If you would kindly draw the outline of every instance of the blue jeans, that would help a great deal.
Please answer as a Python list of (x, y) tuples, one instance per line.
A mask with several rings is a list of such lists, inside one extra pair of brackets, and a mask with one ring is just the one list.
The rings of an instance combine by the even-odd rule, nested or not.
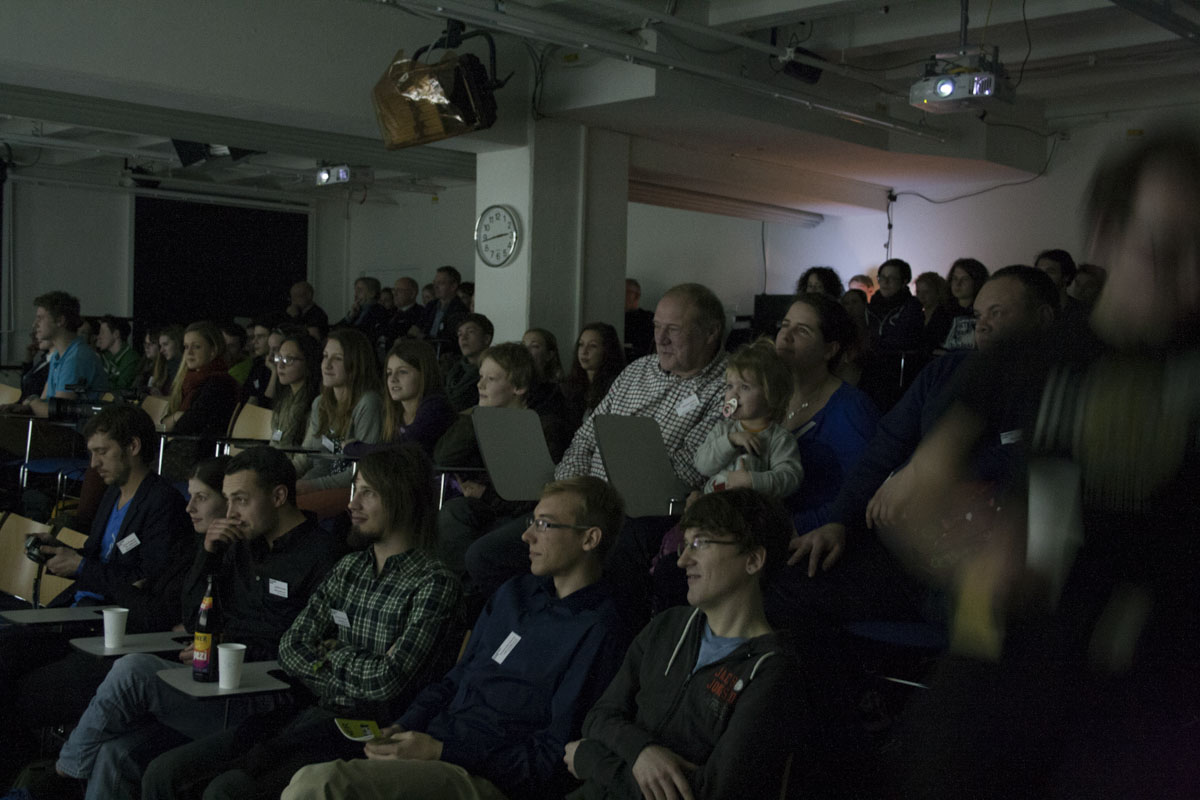
[[(171, 661), (149, 654), (131, 654), (118, 659), (90, 702), (79, 723), (62, 748), (56, 767), (61, 773), (80, 779), (90, 779), (97, 765), (97, 756), (103, 745), (140, 729), (151, 726), (157, 720), (193, 740), (221, 731), (226, 721), (226, 703), (219, 701), (200, 702), (171, 688), (155, 675), (160, 670), (181, 666), (178, 661)], [(254, 713), (276, 706), (279, 701), (276, 696), (233, 698), (228, 705), (228, 723), (235, 724)], [(114, 748), (111, 755), (117, 758), (120, 749)]]

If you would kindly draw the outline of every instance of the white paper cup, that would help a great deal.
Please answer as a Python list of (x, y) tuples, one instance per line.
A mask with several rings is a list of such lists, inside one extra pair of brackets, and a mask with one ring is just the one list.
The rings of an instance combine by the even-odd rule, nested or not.
[(115, 649), (123, 646), (127, 619), (129, 612), (128, 608), (107, 608), (102, 610), (104, 629), (104, 643), (106, 649)]
[(235, 689), (240, 686), (242, 670), (246, 648), (245, 644), (229, 643), (218, 644), (218, 684), (221, 689)]

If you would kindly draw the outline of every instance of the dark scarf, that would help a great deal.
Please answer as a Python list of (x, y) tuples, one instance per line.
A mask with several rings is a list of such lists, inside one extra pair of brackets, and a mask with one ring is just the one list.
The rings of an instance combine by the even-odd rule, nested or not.
[(217, 356), (213, 360), (197, 369), (187, 371), (184, 376), (181, 397), (180, 411), (187, 411), (200, 386), (206, 381), (212, 378), (229, 383), (234, 391), (238, 389), (236, 380), (229, 376), (226, 364), (222, 356)]

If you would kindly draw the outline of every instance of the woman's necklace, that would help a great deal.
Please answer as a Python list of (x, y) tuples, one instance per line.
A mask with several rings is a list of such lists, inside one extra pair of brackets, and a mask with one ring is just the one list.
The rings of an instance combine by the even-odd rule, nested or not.
[(805, 400), (800, 403), (793, 409), (789, 403), (789, 410), (786, 419), (789, 423), (798, 414), (806, 410), (822, 393), (824, 389), (826, 381), (823, 380), (814, 392)]

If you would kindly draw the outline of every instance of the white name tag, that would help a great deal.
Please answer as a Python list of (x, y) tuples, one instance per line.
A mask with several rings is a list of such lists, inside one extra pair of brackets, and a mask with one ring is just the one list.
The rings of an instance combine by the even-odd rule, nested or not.
[(333, 620), (338, 627), (350, 628), (350, 623), (349, 618), (345, 612), (341, 610), (332, 610), (331, 612)]
[(503, 663), (522, 638), (513, 631), (509, 635), (495, 652), (491, 658), (498, 664), (503, 664)]
[(687, 396), (678, 402), (675, 408), (675, 412), (678, 416), (682, 416), (686, 415), (700, 406), (700, 398), (694, 393)]
[(1022, 429), (1014, 429), (1000, 434), (1000, 440), (1002, 445), (1007, 445), (1016, 443), (1022, 440)]
[(276, 442), (281, 441), (282, 435), (282, 430), (276, 429), (272, 435), (272, 441)]
[(117, 542), (116, 546), (122, 554), (125, 554), (137, 547), (141, 543), (136, 533), (132, 533)]
[(286, 582), (275, 579), (269, 579), (269, 584), (268, 588), (270, 594), (286, 599), (288, 596), (288, 585)]
[(323, 436), (321, 442), (324, 449), (331, 453), (336, 452), (336, 446), (334, 442), (327, 436)]

